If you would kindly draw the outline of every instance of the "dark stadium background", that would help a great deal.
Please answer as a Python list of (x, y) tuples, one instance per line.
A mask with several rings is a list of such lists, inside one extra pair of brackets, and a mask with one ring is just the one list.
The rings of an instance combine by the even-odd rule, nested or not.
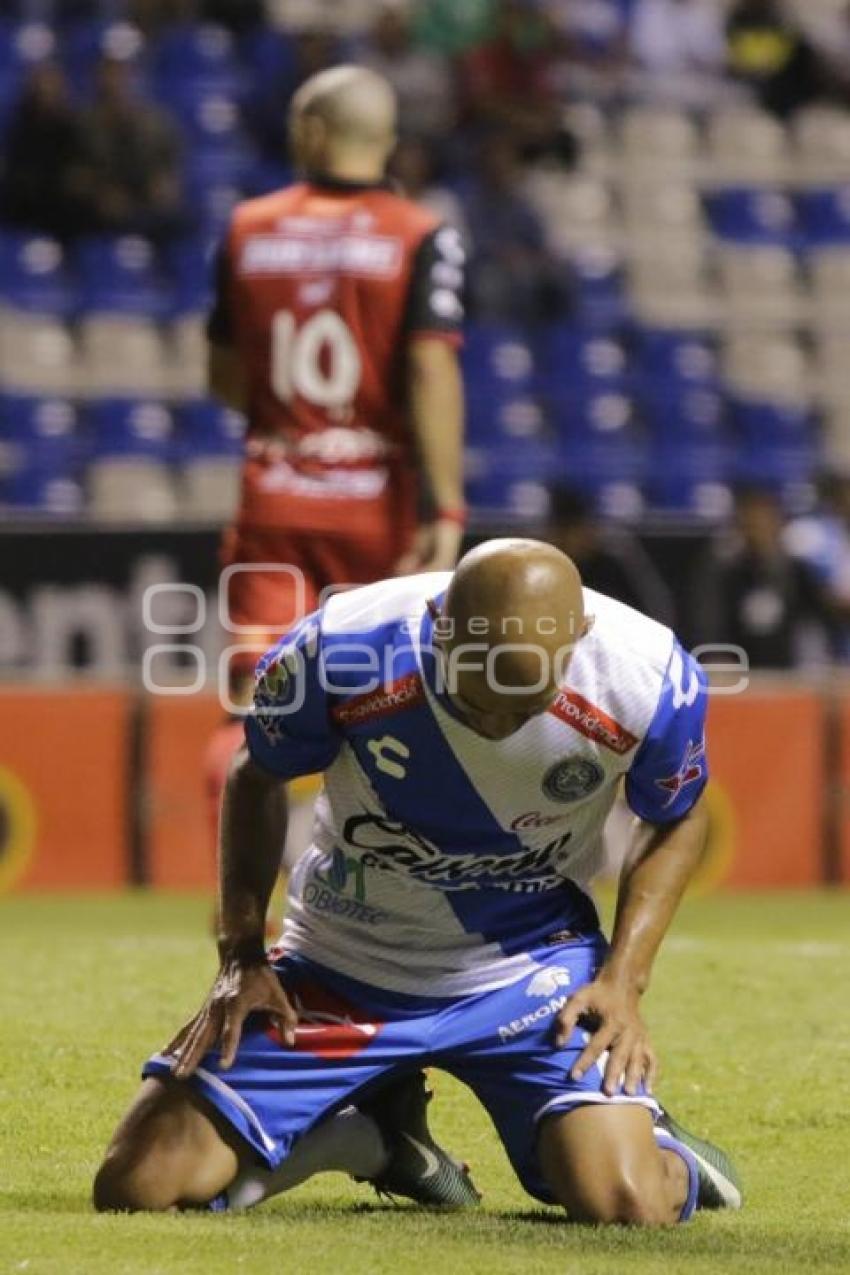
[[(468, 405), (467, 483), (471, 537), (513, 530), (558, 538), (594, 582), (674, 624), (689, 643), (738, 643), (761, 670), (748, 694), (718, 702), (716, 878), (744, 886), (850, 879), (850, 835), (844, 801), (850, 720), (840, 687), (850, 644), (850, 24), (846, 0), (422, 0), (408, 4), (365, 0), (5, 0), (0, 9), (0, 886), (117, 884), (129, 878), (193, 885), (209, 876), (205, 849), (182, 874), (157, 876), (168, 847), (200, 836), (197, 754), (214, 707), (144, 693), (139, 670), (152, 643), (199, 644), (210, 669), (223, 642), (212, 609), (199, 636), (156, 637), (142, 625), (141, 596), (147, 584), (190, 582), (214, 598), (217, 534), (233, 506), (242, 423), (205, 396), (203, 327), (211, 253), (235, 202), (290, 180), (284, 121), (288, 101), (304, 77), (337, 61), (364, 61), (391, 77), (401, 96), (401, 140), (393, 170), (407, 189), (462, 227), (471, 251), (464, 363)], [(794, 845), (785, 858), (760, 852), (760, 809), (781, 801)], [(83, 816), (73, 797), (107, 767), (104, 809)], [(764, 775), (759, 752), (773, 730), (785, 737), (783, 767)], [(159, 677), (179, 689), (190, 658), (172, 651)], [(47, 760), (62, 748), (63, 767), (47, 781)]]

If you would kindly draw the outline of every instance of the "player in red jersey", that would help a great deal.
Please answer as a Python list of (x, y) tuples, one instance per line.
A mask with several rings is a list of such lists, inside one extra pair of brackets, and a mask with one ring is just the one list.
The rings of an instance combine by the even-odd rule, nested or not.
[[(212, 393), (247, 416), (248, 431), (240, 508), (223, 544), (224, 588), (233, 646), (245, 646), (231, 661), (233, 697), (247, 700), (255, 659), (279, 634), (316, 606), (322, 590), (415, 570), (452, 568), (463, 534), (462, 451), (463, 391), (457, 355), (463, 314), (464, 248), (456, 230), (393, 191), (385, 181), (386, 163), (395, 143), (395, 99), (387, 81), (362, 67), (339, 66), (308, 79), (294, 98), (290, 121), (291, 151), (304, 181), (238, 207), (219, 257), (215, 305), (208, 325)], [(223, 725), (208, 754), (208, 790), (215, 810), (229, 756), (242, 735), (238, 722)]]
[[(209, 323), (211, 388), (216, 395), (246, 414), (249, 424), (240, 510), (224, 545), (227, 565), (277, 564), (303, 572), (303, 582), (287, 571), (237, 571), (229, 581), (229, 614), (239, 627), (256, 627), (261, 644), (312, 608), (327, 585), (362, 583), (399, 571), (451, 568), (457, 556), (462, 532), (462, 387), (457, 355), (461, 321), (464, 250), (457, 232), (388, 187), (383, 174), (395, 140), (395, 101), (388, 83), (363, 67), (340, 66), (313, 77), (297, 93), (291, 113), (292, 151), (305, 181), (238, 206), (220, 256), (216, 304)], [(419, 467), (434, 508), (424, 525), (419, 522)]]

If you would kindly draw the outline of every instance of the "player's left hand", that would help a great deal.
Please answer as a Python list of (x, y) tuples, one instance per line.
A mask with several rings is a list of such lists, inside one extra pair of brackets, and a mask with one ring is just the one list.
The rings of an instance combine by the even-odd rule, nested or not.
[(639, 997), (637, 992), (612, 979), (607, 979), (604, 972), (592, 982), (579, 989), (556, 1016), (555, 1040), (558, 1047), (566, 1046), (576, 1026), (587, 1024), (591, 1035), (570, 1073), (572, 1078), (578, 1080), (608, 1050), (603, 1079), (603, 1091), (610, 1096), (617, 1092), (621, 1083), (627, 1094), (634, 1095), (641, 1083), (651, 1092), (657, 1069), (657, 1059), (646, 1028), (639, 1011)]
[(463, 527), (454, 519), (439, 519), (420, 527), (409, 550), (398, 559), (393, 568), (394, 575), (403, 575), (421, 572), (453, 570), (458, 558), (463, 537)]

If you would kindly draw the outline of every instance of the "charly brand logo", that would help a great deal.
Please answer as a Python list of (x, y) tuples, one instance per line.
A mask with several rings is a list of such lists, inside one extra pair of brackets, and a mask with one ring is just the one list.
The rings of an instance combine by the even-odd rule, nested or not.
[(598, 763), (588, 758), (573, 757), (565, 759), (555, 764), (547, 771), (542, 783), (543, 792), (551, 800), (565, 803), (578, 801), (595, 791), (604, 781), (604, 771)]
[(571, 981), (570, 971), (564, 967), (553, 966), (537, 971), (532, 977), (526, 989), (526, 996), (532, 997), (554, 996), (560, 987), (569, 986)]

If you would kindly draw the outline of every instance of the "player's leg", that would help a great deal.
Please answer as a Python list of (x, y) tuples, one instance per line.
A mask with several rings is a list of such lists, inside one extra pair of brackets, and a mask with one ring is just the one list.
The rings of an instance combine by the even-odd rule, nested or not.
[[(562, 1204), (575, 1220), (662, 1225), (688, 1219), (696, 1206), (716, 1208), (702, 1191), (701, 1148), (720, 1155), (729, 1169), (728, 1159), (710, 1145), (676, 1132), (655, 1099), (646, 1093), (605, 1095), (602, 1088), (603, 1069), (595, 1065), (577, 1082), (569, 1074), (585, 1044), (586, 1034), (578, 1028), (564, 1048), (554, 1046), (554, 1019), (573, 991), (592, 978), (605, 956), (606, 944), (600, 938), (569, 942), (533, 953), (538, 966), (532, 976), (453, 1010), (459, 1040), (441, 1064), (471, 1086), (490, 1114), (520, 1179), (530, 1194), (546, 1202)], [(722, 1203), (735, 1206), (734, 1191)]]
[[(318, 1172), (337, 1170), (424, 1203), (454, 1207), (478, 1201), (465, 1171), (430, 1139), (424, 1114), (427, 1098), (417, 1064), (427, 1032), (427, 1018), (391, 1022), (323, 985), (305, 963), (279, 962), (288, 973), (287, 990), (295, 999), (301, 1020), (294, 1049), (287, 1048), (262, 1016), (249, 1017), (233, 1068), (221, 1074), (215, 1052), (205, 1058), (192, 1079), (179, 1083), (170, 1079), (173, 1056), (156, 1054), (144, 1068), (149, 1079), (116, 1132), (95, 1182), (94, 1199), (98, 1209), (156, 1210), (203, 1205), (217, 1209), (248, 1206), (294, 1186)], [(410, 1155), (410, 1132), (434, 1153), (429, 1161)], [(432, 1160), (438, 1160), (439, 1180), (434, 1179)], [(399, 1070), (408, 1070), (406, 1078), (393, 1080)], [(348, 1104), (359, 1101), (362, 1111)]]
[(692, 1213), (696, 1196), (696, 1170), (681, 1151), (659, 1147), (653, 1133), (653, 1116), (647, 1109), (635, 1106), (592, 1103), (541, 1120), (538, 1133), (537, 1154), (540, 1170), (554, 1200), (564, 1206), (572, 1220), (585, 1222), (654, 1225), (672, 1225)]
[(115, 1132), (94, 1181), (93, 1198), (97, 1210), (162, 1211), (173, 1207), (203, 1204), (215, 1197), (235, 1176), (239, 1166), (238, 1142), (213, 1112), (189, 1086), (165, 1079), (147, 1078)]

